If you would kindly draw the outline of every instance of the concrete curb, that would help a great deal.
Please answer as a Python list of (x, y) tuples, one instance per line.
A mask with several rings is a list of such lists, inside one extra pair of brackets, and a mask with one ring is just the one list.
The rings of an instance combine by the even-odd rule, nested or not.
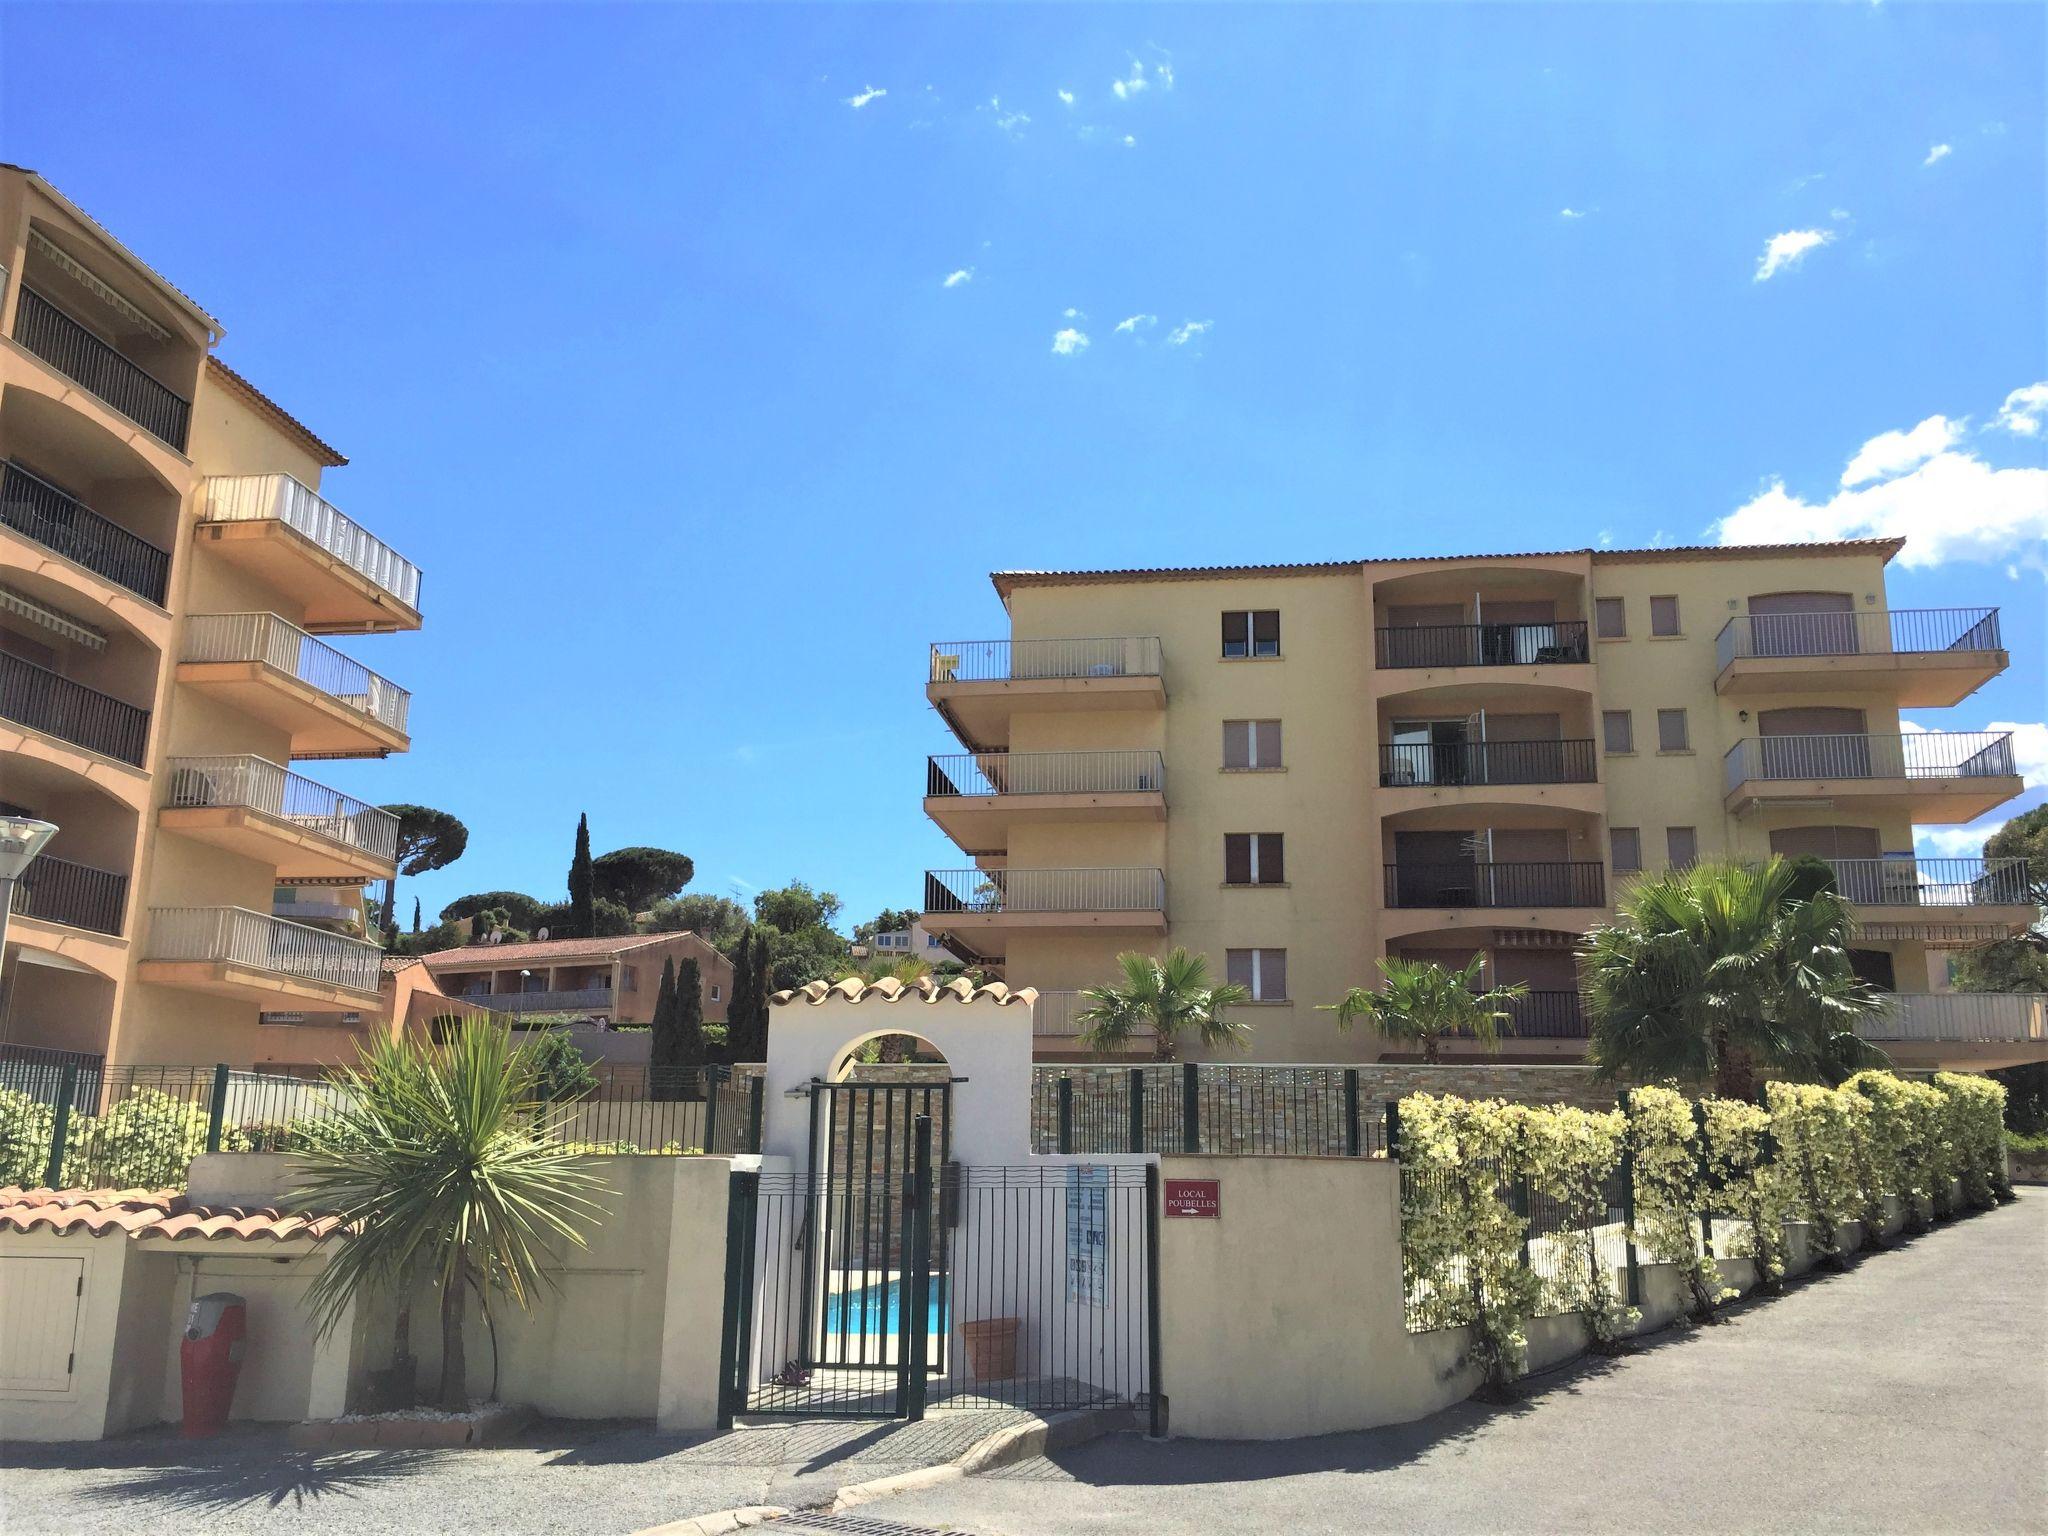
[(834, 1515), (879, 1499), (928, 1488), (1090, 1441), (1103, 1435), (1136, 1427), (1133, 1413), (1124, 1409), (1072, 1411), (1003, 1427), (980, 1440), (946, 1464), (873, 1479), (840, 1488), (830, 1510)]
[(635, 1532), (632, 1536), (726, 1536), (732, 1532), (756, 1526), (791, 1513), (785, 1507), (753, 1504), (651, 1527)]

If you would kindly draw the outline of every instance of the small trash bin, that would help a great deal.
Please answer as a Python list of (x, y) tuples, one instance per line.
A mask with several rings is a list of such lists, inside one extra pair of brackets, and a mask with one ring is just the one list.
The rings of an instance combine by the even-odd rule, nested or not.
[(961, 1327), (971, 1374), (976, 1379), (990, 1381), (1015, 1379), (1017, 1372), (1017, 1347), (1020, 1321), (1016, 1316), (964, 1322)]
[(218, 1291), (193, 1299), (180, 1347), (181, 1385), (184, 1438), (201, 1438), (216, 1435), (225, 1427), (246, 1346), (246, 1305), (242, 1296)]

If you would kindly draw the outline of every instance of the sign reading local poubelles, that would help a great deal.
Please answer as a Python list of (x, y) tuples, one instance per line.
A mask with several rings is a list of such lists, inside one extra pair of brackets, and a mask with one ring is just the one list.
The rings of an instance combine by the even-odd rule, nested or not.
[(1168, 1217), (1210, 1219), (1220, 1219), (1219, 1180), (1208, 1179), (1167, 1178), (1164, 1182), (1164, 1215)]

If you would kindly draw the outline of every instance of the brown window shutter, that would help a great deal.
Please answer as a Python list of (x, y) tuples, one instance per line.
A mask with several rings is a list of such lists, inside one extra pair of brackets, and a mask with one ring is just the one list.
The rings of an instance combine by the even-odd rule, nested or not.
[(1262, 952), (1260, 962), (1260, 996), (1262, 1000), (1285, 1000), (1289, 995), (1287, 988), (1287, 951), (1283, 949), (1269, 949)]
[(1249, 654), (1249, 615), (1241, 610), (1222, 613), (1222, 654), (1226, 657), (1241, 657)]
[(1255, 611), (1251, 614), (1253, 647), (1253, 654), (1263, 656), (1280, 654), (1280, 613), (1276, 610)]
[(1259, 834), (1258, 855), (1258, 879), (1260, 884), (1280, 884), (1285, 882), (1284, 839), (1281, 834), (1273, 833)]
[(1603, 729), (1605, 750), (1610, 753), (1627, 753), (1633, 751), (1632, 712), (1624, 710), (1603, 711)]
[(1223, 726), (1223, 766), (1227, 768), (1243, 768), (1251, 766), (1251, 739), (1252, 721), (1224, 721)]
[(1626, 636), (1626, 613), (1624, 600), (1618, 597), (1603, 597), (1596, 599), (1596, 634), (1602, 638), (1612, 638)]
[(1226, 872), (1225, 881), (1229, 884), (1249, 884), (1251, 880), (1250, 834), (1226, 834), (1225, 843)]
[(1679, 600), (1675, 595), (1661, 595), (1651, 597), (1651, 634), (1659, 636), (1675, 636), (1681, 634)]
[(1258, 750), (1259, 767), (1276, 767), (1284, 764), (1281, 720), (1274, 719), (1258, 722)]
[(1248, 949), (1231, 949), (1226, 951), (1226, 980), (1250, 990), (1253, 978), (1253, 952)]

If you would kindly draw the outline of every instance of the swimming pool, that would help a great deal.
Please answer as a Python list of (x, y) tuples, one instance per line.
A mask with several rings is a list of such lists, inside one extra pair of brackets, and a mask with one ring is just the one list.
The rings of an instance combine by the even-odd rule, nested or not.
[[(828, 1298), (825, 1321), (825, 1332), (839, 1334), (895, 1335), (900, 1327), (902, 1280), (893, 1278), (887, 1282), (858, 1286), (833, 1294)], [(931, 1278), (927, 1330), (931, 1337), (942, 1337), (948, 1325), (946, 1276), (935, 1276)]]

